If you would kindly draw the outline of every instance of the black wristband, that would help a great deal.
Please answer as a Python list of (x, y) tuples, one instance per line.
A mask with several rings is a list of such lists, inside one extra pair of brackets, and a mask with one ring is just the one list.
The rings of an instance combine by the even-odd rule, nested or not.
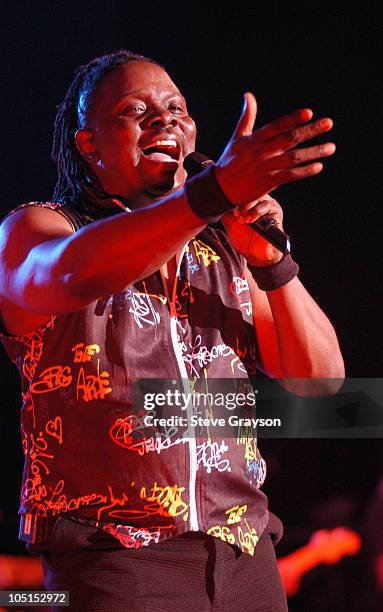
[(247, 266), (258, 286), (261, 290), (268, 291), (275, 290), (285, 285), (298, 275), (299, 271), (299, 265), (294, 261), (289, 253), (285, 253), (279, 262), (272, 265), (263, 267), (259, 266), (254, 266), (248, 263)]
[(226, 197), (218, 183), (215, 177), (214, 168), (214, 164), (210, 164), (207, 168), (193, 177), (187, 180), (184, 186), (185, 191), (188, 201), (190, 207), (197, 216), (209, 222), (216, 222), (222, 214), (236, 208)]

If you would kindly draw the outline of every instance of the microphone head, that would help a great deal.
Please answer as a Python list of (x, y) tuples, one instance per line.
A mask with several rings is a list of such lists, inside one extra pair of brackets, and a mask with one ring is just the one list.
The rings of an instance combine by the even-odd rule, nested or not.
[(194, 151), (185, 157), (183, 165), (189, 177), (191, 177), (197, 174), (210, 164), (214, 164), (214, 162), (206, 156), (200, 152)]

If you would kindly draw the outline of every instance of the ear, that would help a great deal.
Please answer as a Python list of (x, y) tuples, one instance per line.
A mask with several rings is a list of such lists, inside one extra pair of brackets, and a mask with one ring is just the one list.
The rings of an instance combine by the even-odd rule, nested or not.
[(92, 131), (87, 129), (82, 128), (77, 130), (75, 134), (75, 140), (76, 146), (79, 152), (84, 159), (89, 162), (94, 158), (96, 153), (96, 149), (94, 141), (94, 137)]

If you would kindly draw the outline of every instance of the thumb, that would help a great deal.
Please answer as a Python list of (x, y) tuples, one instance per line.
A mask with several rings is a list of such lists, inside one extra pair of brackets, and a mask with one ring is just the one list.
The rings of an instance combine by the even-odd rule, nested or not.
[(244, 98), (244, 104), (240, 118), (234, 131), (232, 139), (234, 140), (240, 137), (244, 136), (248, 136), (252, 133), (256, 118), (257, 112), (257, 103), (255, 98), (253, 94), (249, 92), (246, 92)]

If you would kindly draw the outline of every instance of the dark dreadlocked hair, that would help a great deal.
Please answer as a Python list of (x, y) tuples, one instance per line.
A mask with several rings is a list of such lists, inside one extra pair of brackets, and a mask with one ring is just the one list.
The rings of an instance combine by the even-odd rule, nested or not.
[(54, 123), (53, 143), (51, 157), (57, 165), (58, 177), (53, 194), (53, 202), (63, 202), (69, 199), (75, 201), (85, 185), (94, 192), (95, 196), (106, 197), (96, 176), (78, 151), (75, 142), (75, 134), (78, 129), (84, 127), (89, 114), (93, 107), (97, 85), (101, 82), (105, 75), (118, 67), (131, 61), (139, 61), (151, 63), (163, 67), (157, 62), (147, 57), (123, 49), (97, 57), (77, 69), (73, 80), (62, 102), (58, 107)]

